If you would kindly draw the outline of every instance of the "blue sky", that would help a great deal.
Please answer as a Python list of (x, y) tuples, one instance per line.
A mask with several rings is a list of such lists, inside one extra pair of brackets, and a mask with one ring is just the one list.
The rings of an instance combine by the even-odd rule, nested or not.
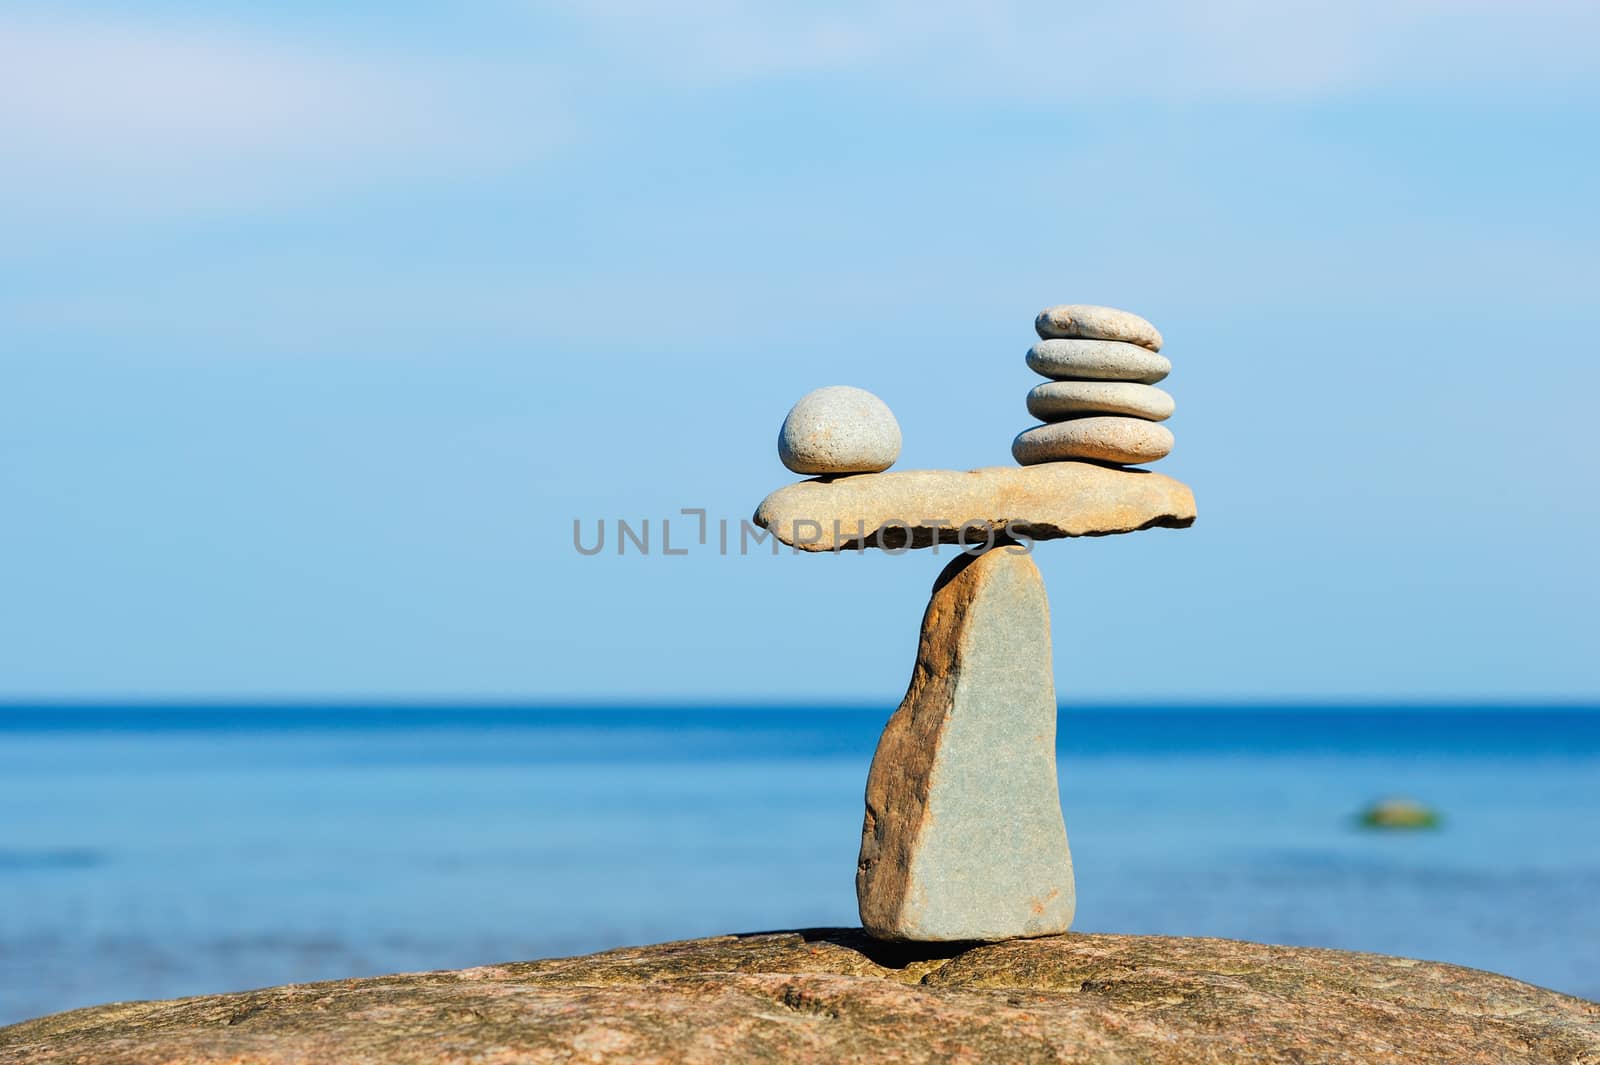
[(1157, 467), (1194, 485), (1202, 517), (1194, 528), (1039, 547), (1052, 599), (1058, 688), (1063, 699), (1592, 699), (1599, 695), (1596, 438), (1600, 11), (1591, 4), (1061, 5), (544, 5), (471, 1), (460, 4), (13, 3), (0, 14), (0, 472), (0, 697), (895, 700), (903, 691), (936, 558), (577, 556), (571, 521), (659, 518), (693, 506), (736, 521), (788, 476), (773, 444), (786, 407), (812, 387), (843, 382), (876, 390), (902, 421), (902, 468), (1004, 464), (1025, 414), (1032, 315), (1049, 302), (1104, 302), (1145, 313), (1167, 336), (1177, 450)]

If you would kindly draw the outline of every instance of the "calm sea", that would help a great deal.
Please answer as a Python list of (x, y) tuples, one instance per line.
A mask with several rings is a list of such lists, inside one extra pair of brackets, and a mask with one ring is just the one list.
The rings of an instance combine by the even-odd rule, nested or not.
[[(855, 923), (853, 882), (864, 776), (887, 709), (115, 708), (0, 708), (0, 1023), (98, 1002), (204, 993), (359, 974), (472, 965), (732, 931)], [(1061, 783), (1084, 930), (1209, 935), (1389, 952), (1485, 968), (1600, 1000), (1600, 709), (1064, 708), (1060, 719)], [(1352, 816), (1368, 801), (1394, 793), (1436, 804), (1446, 823), (1433, 833), (1375, 834), (1355, 827)]]

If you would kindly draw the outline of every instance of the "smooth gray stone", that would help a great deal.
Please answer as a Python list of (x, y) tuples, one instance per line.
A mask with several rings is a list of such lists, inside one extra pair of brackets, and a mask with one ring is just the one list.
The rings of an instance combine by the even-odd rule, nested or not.
[(1012, 455), (1019, 464), (1025, 466), (1065, 460), (1084, 459), (1120, 464), (1136, 464), (1156, 461), (1170, 453), (1174, 444), (1173, 434), (1164, 426), (1144, 419), (1113, 416), (1090, 416), (1049, 423), (1026, 430), (1013, 440)]
[(1162, 347), (1163, 337), (1148, 320), (1130, 312), (1108, 307), (1093, 305), (1070, 304), (1049, 307), (1036, 317), (1036, 332), (1042, 338), (1088, 338), (1130, 342), (1156, 352)]
[(813, 475), (880, 472), (889, 468), (899, 456), (902, 440), (900, 427), (887, 405), (872, 392), (849, 386), (829, 386), (807, 393), (791, 408), (780, 429), (778, 448), (781, 462), (794, 473)]
[(1154, 386), (1132, 382), (1114, 381), (1049, 381), (1035, 387), (1027, 395), (1028, 412), (1042, 421), (1053, 421), (1090, 413), (1116, 414), (1158, 421), (1167, 419), (1175, 410), (1175, 402), (1170, 394)]
[(1167, 358), (1134, 344), (1115, 341), (1084, 339), (1050, 339), (1037, 342), (1026, 354), (1027, 365), (1042, 376), (1057, 379), (1117, 380), (1153, 384), (1162, 380), (1170, 373), (1171, 363)]
[(995, 940), (1056, 934), (1069, 929), (1076, 905), (1073, 869), (1059, 800), (1055, 750), (1056, 714), (1047, 599), (1039, 571), (1029, 555), (1001, 546), (978, 555), (958, 557), (939, 577), (924, 617), (918, 655), (908, 693), (883, 732), (869, 773), (857, 885), (861, 921), (870, 934), (882, 939), (921, 941)]

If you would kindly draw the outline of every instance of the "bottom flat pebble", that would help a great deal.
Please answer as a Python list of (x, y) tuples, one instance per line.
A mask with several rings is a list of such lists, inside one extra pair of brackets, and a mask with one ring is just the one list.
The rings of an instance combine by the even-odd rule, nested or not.
[(1018, 435), (1012, 444), (1012, 453), (1018, 463), (1025, 466), (1054, 461), (1084, 459), (1121, 464), (1135, 464), (1155, 461), (1169, 454), (1174, 444), (1173, 434), (1164, 425), (1133, 417), (1095, 416), (1072, 419), (1033, 427)]

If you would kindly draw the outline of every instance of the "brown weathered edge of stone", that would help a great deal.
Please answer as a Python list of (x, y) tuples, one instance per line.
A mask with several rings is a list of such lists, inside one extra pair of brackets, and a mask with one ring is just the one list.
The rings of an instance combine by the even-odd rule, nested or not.
[(944, 721), (944, 712), (954, 701), (964, 617), (971, 608), (977, 582), (959, 581), (979, 556), (953, 561), (939, 574), (924, 614), (916, 659), (906, 695), (890, 717), (880, 737), (866, 782), (864, 818), (856, 881), (862, 925), (878, 934), (896, 925), (905, 900), (911, 869), (911, 847), (926, 816), (931, 769), (938, 751), (937, 736)]
[(442, 1065), (604, 1061), (611, 1065), (742, 1061), (932, 1063), (953, 1061), (1260, 1065), (1593, 1065), (1600, 1060), (1600, 1005), (1478, 970), (1388, 956), (1221, 940), (1076, 933), (978, 946), (878, 944), (856, 929), (814, 929), (707, 939), (612, 951), (586, 957), (280, 987), (253, 992), (88, 1008), (0, 1029), (0, 1065)]
[(1114, 468), (1090, 462), (1060, 461), (1025, 467), (990, 467), (970, 471), (918, 470), (811, 479), (772, 491), (757, 508), (752, 520), (787, 545), (812, 552), (880, 547), (893, 550), (962, 543), (960, 525), (969, 522), (964, 542), (977, 547), (989, 538), (1047, 540), (1067, 537), (1112, 535), (1156, 527), (1186, 528), (1196, 520), (1195, 502), (1191, 488), (1168, 476), (1146, 470)]

